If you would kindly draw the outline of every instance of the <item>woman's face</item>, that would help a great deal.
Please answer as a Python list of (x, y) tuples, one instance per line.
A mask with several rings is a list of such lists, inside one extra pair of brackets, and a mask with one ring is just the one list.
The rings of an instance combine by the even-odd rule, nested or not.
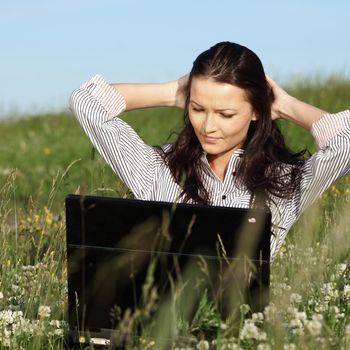
[(198, 139), (203, 149), (208, 155), (208, 160), (212, 161), (219, 158), (224, 161), (228, 161), (235, 150), (241, 148), (246, 138), (249, 126), (251, 121), (256, 119), (251, 105), (247, 100), (244, 90), (236, 86), (226, 83), (220, 83), (205, 77), (193, 77), (190, 91), (189, 118)]

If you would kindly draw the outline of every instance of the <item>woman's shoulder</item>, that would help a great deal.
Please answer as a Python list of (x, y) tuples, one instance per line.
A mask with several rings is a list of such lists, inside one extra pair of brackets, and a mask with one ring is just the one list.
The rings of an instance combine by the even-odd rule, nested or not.
[(169, 143), (166, 144), (158, 145), (153, 146), (156, 151), (157, 149), (158, 153), (159, 153), (163, 155), (167, 154), (167, 153), (173, 149), (174, 145)]
[(164, 144), (160, 146), (164, 152), (167, 152), (173, 149), (174, 145), (169, 143), (168, 144)]

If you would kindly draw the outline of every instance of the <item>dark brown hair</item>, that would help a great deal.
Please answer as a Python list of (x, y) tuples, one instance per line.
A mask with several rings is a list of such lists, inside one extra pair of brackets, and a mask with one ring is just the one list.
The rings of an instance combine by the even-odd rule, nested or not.
[(255, 53), (243, 46), (229, 42), (221, 42), (200, 54), (193, 63), (186, 89), (186, 102), (184, 112), (184, 126), (172, 148), (162, 152), (163, 157), (168, 165), (176, 181), (183, 188), (182, 195), (185, 202), (192, 200), (196, 203), (210, 203), (210, 194), (204, 186), (202, 180), (202, 175), (204, 170), (201, 158), (203, 151), (188, 117), (191, 84), (193, 77), (199, 76), (213, 79), (215, 81), (234, 85), (245, 90), (247, 98), (258, 119), (251, 122), (246, 139), (243, 145), (244, 152), (241, 156), (235, 179), (238, 186), (248, 189), (252, 194), (252, 198), (262, 198), (265, 204), (273, 196), (284, 198), (290, 198), (295, 190), (300, 187), (301, 167), (302, 163), (301, 156), (304, 152), (295, 154), (286, 147), (283, 137), (275, 122), (271, 119), (271, 106), (274, 100), (273, 92), (267, 81), (261, 61)]

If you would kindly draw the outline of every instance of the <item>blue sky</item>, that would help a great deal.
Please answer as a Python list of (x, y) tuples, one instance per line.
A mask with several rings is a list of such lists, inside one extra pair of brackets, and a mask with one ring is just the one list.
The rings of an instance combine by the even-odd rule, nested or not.
[(63, 110), (67, 107), (67, 102), (70, 92), (97, 71), (111, 82), (155, 82), (175, 79), (189, 71), (196, 56), (217, 42), (229, 40), (247, 46), (259, 55), (267, 72), (278, 81), (285, 83), (297, 75), (307, 76), (340, 73), (350, 76), (350, 28), (349, 24), (350, 0), (271, 1), (185, 0), (170, 1), (152, 0), (58, 0), (45, 1), (33, 0), (14, 0), (0, 2), (0, 80), (0, 116)]

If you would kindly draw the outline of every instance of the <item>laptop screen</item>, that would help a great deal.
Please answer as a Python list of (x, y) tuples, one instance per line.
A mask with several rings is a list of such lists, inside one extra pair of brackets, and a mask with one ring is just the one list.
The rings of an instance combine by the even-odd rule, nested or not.
[[(145, 201), (104, 197), (69, 195), (66, 199), (67, 254), (69, 326), (77, 341), (84, 342), (86, 336), (102, 334), (106, 337), (111, 337), (110, 333), (138, 335), (142, 333), (152, 336), (159, 333), (159, 327), (173, 329), (178, 319), (189, 323), (195, 318), (198, 307), (203, 298), (214, 305), (221, 318), (227, 317), (234, 306), (247, 302), (254, 311), (260, 311), (268, 303), (271, 217), (270, 212), (260, 209), (246, 209)], [(176, 315), (169, 317), (173, 308)], [(168, 326), (164, 325), (165, 319), (170, 322)]]

